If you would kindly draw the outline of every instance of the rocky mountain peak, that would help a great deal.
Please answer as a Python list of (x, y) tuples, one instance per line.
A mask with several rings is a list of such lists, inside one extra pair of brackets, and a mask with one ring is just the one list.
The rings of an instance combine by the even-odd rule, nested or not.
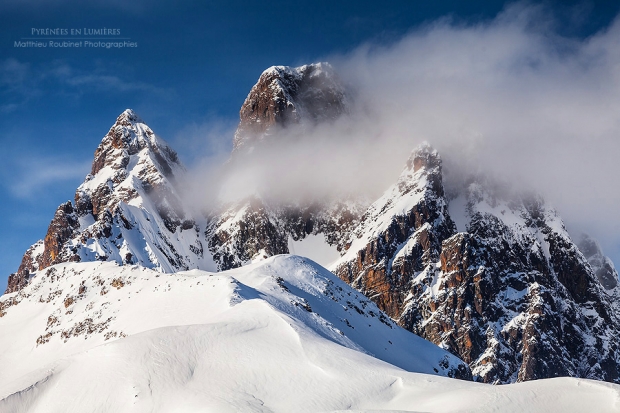
[(404, 193), (424, 183), (432, 192), (435, 196), (444, 197), (444, 192), (442, 172), (442, 160), (438, 151), (431, 146), (428, 142), (424, 142), (413, 150), (406, 163), (406, 165), (397, 182), (399, 190)]
[[(620, 351), (611, 337), (617, 336), (618, 314), (613, 301), (617, 299), (617, 274), (594, 240), (582, 240), (580, 251), (572, 240), (557, 212), (538, 195), (512, 193), (490, 177), (472, 177), (449, 206), (444, 194), (441, 156), (425, 142), (414, 150), (397, 182), (368, 208), (352, 231), (341, 258), (330, 267), (339, 277), (367, 295), (403, 327), (451, 351), (469, 364), (477, 381), (504, 383), (568, 375), (619, 382)], [(457, 216), (464, 232), (457, 233), (451, 216)]]
[(153, 166), (158, 169), (167, 176), (171, 175), (174, 168), (181, 166), (176, 153), (144, 123), (138, 115), (131, 109), (126, 109), (118, 118), (107, 134), (103, 138), (95, 153), (91, 171), (92, 176), (97, 175), (103, 168), (108, 167), (114, 170), (123, 169), (127, 167), (130, 155), (135, 155), (144, 150), (148, 151), (148, 157)]
[(438, 260), (442, 241), (456, 232), (455, 226), (449, 216), (442, 182), (441, 161), (438, 152), (425, 142), (413, 151), (396, 184), (387, 189), (382, 196), (371, 205), (363, 215), (358, 226), (353, 229), (347, 245), (347, 250), (340, 259), (332, 268), (338, 276), (374, 299), (385, 312), (396, 319), (401, 315), (405, 301), (409, 293), (408, 288), (415, 274)]
[(160, 198), (166, 198), (166, 203), (178, 204), (172, 183), (176, 175), (184, 171), (176, 153), (144, 123), (133, 110), (127, 109), (116, 120), (95, 151), (91, 172), (76, 192), (75, 199), (78, 215), (82, 216), (89, 212), (96, 216), (106, 208), (112, 211), (119, 201), (127, 202), (139, 196), (142, 191), (149, 193), (156, 189)]
[(415, 173), (421, 168), (431, 169), (441, 168), (441, 158), (437, 150), (432, 147), (428, 142), (424, 142), (413, 150), (407, 162), (407, 168)]
[(234, 151), (253, 142), (262, 140), (266, 136), (274, 132), (274, 127), (285, 127), (296, 124), (312, 123), (334, 119), (347, 111), (347, 96), (344, 88), (333, 68), (329, 63), (317, 63), (298, 67), (280, 66), (273, 66), (263, 72), (247, 97), (240, 110), (240, 122), (233, 141)]
[(35, 244), (27, 251), (17, 272), (10, 276), (8, 292), (19, 290), (26, 285), (31, 273), (61, 262), (76, 261), (115, 261), (121, 264), (138, 264), (163, 271), (171, 271), (198, 267), (199, 263), (209, 269), (210, 255), (203, 250), (203, 238), (195, 218), (188, 213), (180, 198), (177, 179), (185, 170), (174, 151), (146, 125), (142, 119), (131, 109), (126, 109), (116, 120), (95, 151), (91, 172), (76, 190), (74, 204), (69, 201), (59, 207), (51, 222), (44, 240)]

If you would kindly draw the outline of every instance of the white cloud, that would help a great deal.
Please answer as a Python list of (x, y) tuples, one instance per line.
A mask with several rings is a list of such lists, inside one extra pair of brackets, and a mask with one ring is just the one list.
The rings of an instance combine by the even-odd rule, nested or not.
[(610, 27), (586, 39), (567, 38), (556, 33), (554, 16), (541, 7), (515, 4), (491, 21), (470, 25), (454, 24), (447, 20), (438, 21), (412, 32), (396, 43), (388, 45), (364, 45), (348, 55), (328, 58), (355, 91), (356, 109), (351, 118), (301, 133), (302, 138), (290, 137), (288, 145), (278, 145), (266, 151), (266, 162), (245, 165), (238, 189), (252, 190), (257, 185), (267, 186), (273, 191), (289, 194), (299, 190), (315, 193), (352, 189), (378, 193), (395, 180), (411, 150), (424, 139), (439, 149), (446, 162), (446, 169), (478, 169), (540, 192), (556, 207), (574, 229), (585, 230), (601, 240), (606, 251), (613, 254), (616, 262), (620, 264), (620, 221), (617, 212), (620, 201), (620, 70), (620, 23), (617, 19)]
[(8, 188), (15, 197), (26, 199), (36, 197), (40, 192), (45, 191), (51, 186), (55, 186), (65, 181), (73, 180), (78, 182), (86, 176), (90, 169), (90, 162), (77, 162), (70, 160), (59, 158), (48, 158), (31, 156), (27, 159), (20, 159), (12, 169), (14, 173), (10, 181), (7, 180)]
[(376, 127), (390, 137), (384, 141), (395, 154), (407, 149), (407, 137), (416, 140), (426, 139), (436, 146), (447, 160), (446, 167), (465, 166), (469, 169), (476, 168), (543, 193), (574, 228), (592, 233), (603, 241), (608, 251), (614, 250), (620, 242), (620, 220), (616, 213), (620, 200), (620, 186), (617, 181), (620, 174), (620, 71), (620, 23), (617, 19), (610, 27), (584, 40), (566, 38), (555, 34), (553, 17), (539, 7), (514, 5), (491, 22), (472, 26), (455, 26), (446, 21), (441, 21), (411, 34), (396, 44), (385, 47), (364, 47), (338, 61), (344, 76), (356, 85), (363, 105)]

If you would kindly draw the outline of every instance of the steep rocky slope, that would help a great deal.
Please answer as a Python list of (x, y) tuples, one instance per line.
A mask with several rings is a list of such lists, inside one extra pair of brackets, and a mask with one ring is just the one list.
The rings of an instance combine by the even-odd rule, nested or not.
[(76, 191), (74, 202), (68, 201), (58, 208), (50, 224), (44, 240), (36, 242), (25, 254), (18, 271), (10, 276), (7, 292), (17, 291), (26, 285), (31, 274), (57, 263), (72, 261), (113, 261), (124, 264), (136, 264), (166, 272), (200, 267), (212, 268), (210, 253), (205, 252), (206, 241), (195, 217), (180, 200), (176, 179), (185, 172), (176, 153), (161, 139), (132, 111), (128, 109), (122, 113), (96, 149), (91, 171)]
[[(364, 198), (330, 199), (314, 199), (284, 202), (256, 193), (245, 199), (222, 203), (216, 210), (209, 213), (209, 223), (205, 234), (208, 239), (209, 249), (219, 269), (223, 270), (238, 267), (255, 259), (290, 252), (289, 243), (302, 240), (309, 235), (318, 237), (324, 248), (331, 248), (335, 251), (343, 250), (343, 241), (369, 202)], [(298, 67), (276, 66), (266, 69), (251, 90), (240, 110), (240, 121), (233, 140), (233, 160), (242, 166), (246, 158), (252, 161), (268, 136), (274, 137), (284, 129), (291, 127), (302, 128), (307, 125), (333, 120), (348, 112), (350, 103), (346, 91), (334, 69), (327, 63), (317, 63)]]
[(405, 169), (396, 183), (385, 192), (383, 196), (373, 203), (362, 216), (359, 225), (353, 229), (346, 242), (347, 250), (340, 260), (333, 265), (334, 270), (337, 275), (370, 297), (393, 318), (398, 318), (401, 312), (411, 275), (436, 262), (439, 257), (442, 240), (456, 232), (456, 228), (449, 216), (443, 192), (441, 169), (441, 162), (437, 152), (425, 144), (412, 154)]
[(255, 259), (291, 252), (289, 248), (292, 242), (303, 240), (309, 236), (315, 236), (324, 247), (333, 249), (336, 253), (344, 248), (343, 242), (351, 229), (356, 223), (365, 205), (361, 200), (322, 202), (315, 202), (305, 205), (297, 204), (282, 204), (267, 201), (257, 196), (230, 204), (226, 204), (211, 217), (205, 234), (208, 239), (208, 247), (219, 269), (224, 270), (241, 266)]
[(599, 248), (587, 250), (591, 260), (599, 266), (594, 268), (573, 242), (556, 212), (547, 206), (540, 197), (508, 193), (491, 181), (482, 177), (472, 178), (470, 182), (452, 202), (460, 220), (466, 222), (466, 232), (457, 232), (449, 210), (442, 183), (441, 160), (438, 153), (426, 145), (413, 152), (397, 183), (369, 208), (351, 234), (347, 252), (332, 267), (335, 273), (368, 296), (404, 327), (451, 351), (470, 364), (474, 375), (483, 381), (504, 383), (559, 376), (578, 376), (610, 381), (620, 381), (618, 346), (614, 339), (618, 333), (618, 315), (614, 308), (619, 295), (614, 281), (618, 276), (609, 260), (603, 257)]

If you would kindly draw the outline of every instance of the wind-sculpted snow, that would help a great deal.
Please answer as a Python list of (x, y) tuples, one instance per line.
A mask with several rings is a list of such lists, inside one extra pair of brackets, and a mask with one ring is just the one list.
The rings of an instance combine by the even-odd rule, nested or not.
[[(297, 374), (329, 384), (340, 380), (324, 369), (342, 355), (345, 370), (360, 361), (362, 365), (354, 368), (364, 383), (366, 374), (375, 375), (374, 366), (393, 371), (409, 371), (450, 376), (468, 374), (463, 362), (432, 344), (400, 328), (365, 297), (310, 260), (295, 256), (277, 256), (256, 264), (220, 273), (210, 273), (197, 270), (165, 274), (137, 266), (120, 266), (112, 262), (59, 264), (37, 273), (30, 284), (19, 292), (5, 295), (0, 302), (1, 314), (0, 364), (3, 368), (0, 384), (0, 411), (22, 408), (34, 412), (45, 406), (57, 412), (102, 405), (102, 411), (124, 411), (136, 403), (143, 408), (152, 404), (165, 411), (166, 394), (178, 400), (187, 392), (197, 391), (207, 398), (215, 396), (208, 391), (213, 382), (204, 378), (211, 376), (224, 378), (218, 390), (235, 394), (229, 403), (244, 403), (250, 387), (237, 389), (230, 381), (241, 381), (247, 386), (262, 386), (264, 380), (275, 380), (273, 384), (292, 380)], [(291, 404), (299, 395), (282, 395)], [(308, 398), (314, 399), (330, 387), (326, 387)], [(111, 404), (97, 402), (107, 398), (117, 400)], [(341, 401), (336, 406), (347, 407)]]
[(125, 412), (211, 411), (224, 412), (429, 411), (500, 411), (504, 412), (585, 411), (610, 412), (618, 410), (620, 386), (567, 378), (504, 386), (493, 386), (440, 377), (466, 367), (459, 359), (395, 325), (366, 298), (310, 260), (295, 256), (277, 256), (256, 264), (216, 274), (195, 270), (165, 275), (139, 266), (119, 266), (114, 262), (58, 264), (38, 273), (26, 288), (1, 298), (0, 339), (0, 412), (68, 412), (72, 411)]

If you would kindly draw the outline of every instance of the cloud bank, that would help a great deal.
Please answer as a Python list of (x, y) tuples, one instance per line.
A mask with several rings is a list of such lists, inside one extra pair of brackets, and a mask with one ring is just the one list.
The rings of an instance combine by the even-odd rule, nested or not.
[(542, 193), (560, 212), (571, 227), (596, 234), (608, 251), (620, 248), (620, 221), (616, 212), (620, 203), (620, 161), (620, 70), (620, 22), (617, 18), (610, 27), (586, 39), (573, 39), (557, 35), (554, 16), (543, 8), (517, 4), (510, 7), (492, 21), (471, 26), (456, 26), (447, 21), (436, 22), (409, 35), (396, 44), (382, 47), (364, 46), (350, 55), (336, 60), (341, 71), (355, 86), (371, 124), (392, 137), (385, 140), (394, 153), (407, 149), (407, 139), (426, 139), (439, 149), (446, 161), (446, 168), (465, 167), (469, 170), (477, 169)]
[[(514, 3), (493, 20), (475, 24), (455, 24), (447, 19), (431, 23), (410, 33), (397, 42), (389, 45), (365, 44), (349, 54), (327, 57), (350, 88), (354, 105), (351, 115), (330, 124), (285, 131), (285, 140), (262, 150), (262, 155), (243, 161), (243, 167), (227, 168), (236, 172), (226, 182), (223, 194), (228, 197), (268, 191), (278, 196), (309, 194), (318, 196), (362, 191), (374, 197), (395, 181), (412, 149), (425, 140), (438, 149), (444, 158), (447, 180), (464, 170), (479, 171), (510, 181), (519, 187), (540, 192), (560, 213), (573, 231), (586, 231), (600, 240), (605, 250), (620, 264), (620, 221), (617, 212), (620, 201), (620, 69), (620, 22), (617, 18), (609, 27), (584, 40), (559, 35), (553, 14), (542, 7)], [(211, 199), (219, 189), (213, 187), (207, 193)]]

